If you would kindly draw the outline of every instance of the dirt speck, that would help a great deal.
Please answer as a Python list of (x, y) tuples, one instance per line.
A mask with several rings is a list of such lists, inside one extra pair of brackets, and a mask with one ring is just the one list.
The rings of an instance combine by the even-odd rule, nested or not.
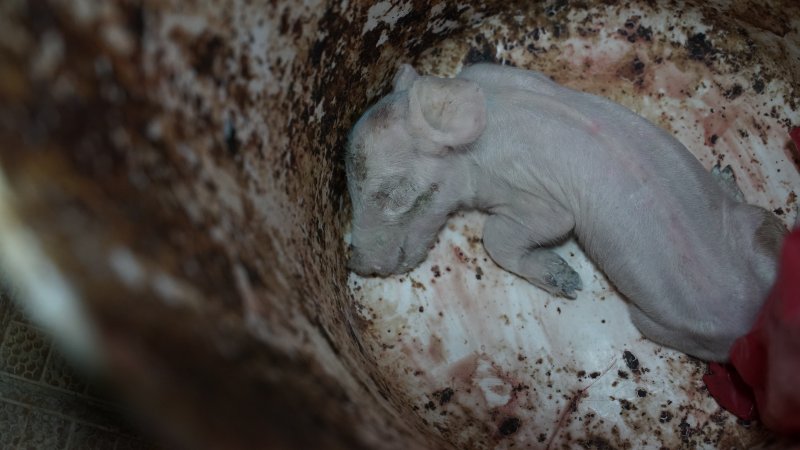
[(582, 439), (578, 441), (582, 448), (588, 449), (607, 450), (611, 450), (616, 448), (606, 439), (598, 436), (591, 436), (586, 439)]
[(520, 418), (513, 417), (509, 417), (504, 420), (500, 425), (498, 430), (500, 434), (504, 436), (508, 436), (515, 433), (519, 428), (521, 424)]
[(686, 47), (689, 52), (689, 56), (691, 59), (709, 62), (715, 57), (717, 51), (713, 46), (704, 33), (698, 33), (689, 37), (686, 44)]
[(733, 85), (730, 89), (728, 89), (724, 92), (724, 96), (729, 100), (732, 100), (738, 97), (743, 93), (743, 89), (741, 85), (737, 83)]
[(635, 355), (633, 355), (630, 351), (626, 350), (623, 354), (623, 358), (627, 366), (632, 372), (636, 374), (640, 373), (639, 366), (639, 362)]
[(623, 410), (627, 411), (636, 410), (638, 409), (634, 404), (629, 401), (625, 399), (619, 399), (619, 402)]
[(433, 394), (434, 398), (438, 399), (439, 405), (442, 406), (450, 402), (454, 394), (454, 390), (448, 387), (436, 392)]

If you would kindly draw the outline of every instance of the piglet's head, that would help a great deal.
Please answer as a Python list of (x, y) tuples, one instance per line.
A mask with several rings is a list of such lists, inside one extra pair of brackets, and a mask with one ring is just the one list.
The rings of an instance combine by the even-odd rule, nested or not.
[(385, 275), (409, 271), (423, 261), (450, 213), (459, 207), (467, 195), (465, 191), (467, 174), (459, 173), (461, 166), (455, 163), (479, 137), (486, 126), (485, 99), (477, 84), (467, 80), (419, 76), (409, 65), (403, 65), (395, 76), (393, 92), (380, 100), (361, 117), (351, 132), (346, 153), (348, 188), (353, 207), (351, 257), (348, 266), (360, 275)]

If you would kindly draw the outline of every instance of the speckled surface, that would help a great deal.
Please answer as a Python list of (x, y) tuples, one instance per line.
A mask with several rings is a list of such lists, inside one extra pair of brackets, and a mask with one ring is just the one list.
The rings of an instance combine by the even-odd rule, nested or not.
[[(516, 307), (529, 324), (521, 333), (502, 319), (484, 335), (491, 358), (470, 356), (481, 344), (474, 337), (457, 352), (447, 344), (414, 364), (423, 365), (425, 381), (415, 382), (406, 371), (419, 349), (404, 353), (382, 347), (394, 345), (382, 322), (395, 320), (392, 309), (377, 309), (371, 324), (358, 305), (376, 307), (349, 290), (342, 239), (348, 218), (341, 148), (352, 122), (385, 90), (398, 62), (412, 62), (428, 73), (453, 74), (462, 62), (493, 59), (546, 71), (559, 82), (612, 97), (673, 131), (708, 166), (720, 159), (733, 165), (748, 200), (787, 213), (798, 184), (795, 150), (785, 135), (789, 125), (798, 125), (798, 13), (793, 1), (773, 1), (763, 8), (747, 2), (706, 2), (702, 8), (681, 2), (546, 2), (515, 9), (508, 2), (6, 1), (0, 7), (0, 243), (7, 266), (11, 262), (30, 300), (57, 285), (86, 307), (106, 364), (133, 403), (190, 448), (472, 448), (537, 445), (635, 448), (631, 428), (651, 423), (659, 408), (640, 407), (638, 390), (669, 385), (668, 379), (655, 378), (661, 358), (646, 359), (655, 349), (639, 343), (596, 351), (597, 361), (564, 369), (563, 361), (542, 357), (553, 368), (537, 370), (538, 348), (526, 341), (523, 362), (504, 333), (521, 338), (537, 330), (531, 304), (547, 305), (548, 319), (565, 320), (564, 308), (612, 308), (619, 304), (610, 293), (605, 302), (585, 292), (579, 301), (564, 307), (560, 316), (555, 301), (503, 302), (504, 286), (512, 281), (481, 262), (480, 247), (462, 247), (484, 272), (478, 285), (465, 285), (478, 270), (474, 262), (441, 277), (494, 300), (472, 306), (449, 304), (450, 337), (459, 337), (456, 318), (470, 311), (488, 326)], [(703, 426), (716, 412), (704, 397), (699, 410), (674, 415), (663, 428), (665, 446), (672, 442), (691, 449), (754, 437), (759, 431), (738, 426), (725, 416), (722, 425)], [(466, 357), (463, 373), (486, 374), (490, 405), (460, 406), (469, 377), (437, 376), (439, 358), (452, 363)], [(549, 414), (537, 401), (551, 395), (539, 385), (503, 381), (521, 378), (514, 370), (559, 374)], [(623, 349), (632, 349), (648, 372), (616, 386), (626, 393), (611, 394)], [(395, 319), (418, 331), (426, 350), (435, 306), (424, 317), (405, 310)], [(631, 417), (586, 419), (588, 400), (603, 393), (615, 396), (601, 401)], [(509, 407), (534, 405), (550, 425), (530, 428), (530, 421)], [(462, 219), (451, 238), (464, 240), (479, 233), (479, 219)], [(701, 369), (674, 355), (664, 356), (694, 378)], [(563, 404), (578, 406), (582, 414), (552, 423)], [(678, 18), (656, 14), (655, 7), (682, 12)], [(617, 316), (621, 336), (632, 336)], [(493, 340), (506, 340), (506, 348), (495, 349)]]

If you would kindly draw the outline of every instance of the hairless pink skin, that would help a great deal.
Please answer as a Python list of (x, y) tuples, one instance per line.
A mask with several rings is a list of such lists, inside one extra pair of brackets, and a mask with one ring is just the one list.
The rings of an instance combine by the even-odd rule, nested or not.
[(631, 318), (640, 331), (651, 340), (703, 359), (724, 361), (734, 340), (750, 328), (775, 276), (777, 253), (786, 229), (769, 211), (736, 201), (735, 186), (716, 181), (679, 141), (652, 123), (608, 99), (561, 87), (541, 73), (482, 63), (466, 68), (454, 79), (421, 77), (407, 64), (396, 74), (394, 91), (370, 108), (353, 128), (347, 152), (348, 185), (354, 209), (351, 268), (361, 274), (386, 275), (408, 271), (423, 261), (450, 213), (460, 209), (479, 209), (489, 214), (482, 239), (486, 250), (498, 265), (555, 295), (574, 298), (583, 285), (577, 273), (548, 247), (572, 234), (630, 303)]

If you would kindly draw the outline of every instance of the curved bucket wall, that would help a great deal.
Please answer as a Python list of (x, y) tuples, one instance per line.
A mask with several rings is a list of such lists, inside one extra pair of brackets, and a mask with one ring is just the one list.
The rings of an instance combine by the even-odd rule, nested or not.
[(797, 151), (789, 141), (787, 129), (800, 123), (797, 107), (800, 67), (800, 7), (787, 0), (762, 7), (753, 2), (493, 2), (364, 2), (218, 1), (54, 1), (9, 1), (0, 6), (0, 137), (0, 242), (4, 266), (31, 314), (50, 327), (76, 359), (89, 366), (103, 366), (124, 392), (168, 437), (191, 448), (719, 448), (750, 447), (773, 440), (758, 424), (743, 424), (717, 407), (701, 386), (705, 364), (643, 341), (630, 323), (621, 299), (573, 243), (559, 249), (590, 283), (575, 303), (551, 299), (491, 265), (479, 244), (481, 217), (471, 214), (454, 217), (428, 261), (411, 275), (382, 281), (350, 278), (344, 268), (348, 214), (342, 151), (348, 130), (364, 109), (386, 92), (398, 63), (409, 62), (425, 73), (453, 76), (465, 62), (492, 61), (541, 70), (563, 84), (613, 98), (674, 133), (706, 166), (731, 164), (748, 201), (770, 208), (791, 223), (799, 184)]

